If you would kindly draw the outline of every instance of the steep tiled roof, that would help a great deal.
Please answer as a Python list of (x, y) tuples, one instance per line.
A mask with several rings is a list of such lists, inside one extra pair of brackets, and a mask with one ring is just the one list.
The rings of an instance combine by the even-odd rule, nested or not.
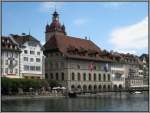
[[(100, 60), (104, 60), (111, 61), (111, 59), (107, 57), (110, 55), (108, 55), (106, 56), (101, 49), (90, 40), (89, 40), (78, 38), (73, 37), (60, 34), (56, 34), (48, 40), (45, 44), (44, 46), (45, 50), (45, 52), (51, 51), (53, 50), (57, 50), (63, 53), (66, 57), (79, 59)], [(89, 56), (92, 55), (94, 56)], [(79, 55), (76, 55), (77, 54)]]
[(54, 35), (51, 39), (50, 37), (50, 41), (49, 39), (44, 46), (45, 49), (47, 50), (51, 49), (55, 49), (58, 48), (61, 52), (66, 53), (67, 53), (67, 51), (75, 49), (76, 50), (81, 50), (79, 51), (83, 50), (82, 51), (84, 50), (90, 52), (95, 52), (100, 53), (101, 51), (99, 47), (95, 45), (92, 41), (78, 38), (72, 37), (69, 36), (56, 34), (57, 35)]
[(116, 62), (129, 63), (136, 63), (137, 61), (136, 56), (135, 56), (131, 54), (120, 54), (122, 53), (113, 54), (105, 50), (102, 50), (95, 44), (90, 40), (78, 38), (73, 37), (64, 35), (58, 33), (57, 35), (57, 33), (54, 35), (45, 43), (44, 48), (45, 49), (44, 52), (47, 53), (47, 52), (57, 50), (64, 54), (67, 57), (75, 59), (83, 59), (87, 60), (104, 61)]
[(19, 47), (12, 39), (12, 38), (6, 36), (2, 36), (1, 39), (1, 46), (2, 50), (6, 50), (15, 51), (20, 51)]
[(16, 42), (20, 45), (24, 44), (26, 42), (31, 41), (35, 42), (40, 43), (37, 39), (30, 35), (11, 35)]

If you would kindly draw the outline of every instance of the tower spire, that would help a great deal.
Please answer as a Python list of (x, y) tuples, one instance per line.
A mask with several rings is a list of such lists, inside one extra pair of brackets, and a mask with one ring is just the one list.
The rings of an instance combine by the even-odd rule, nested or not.
[(56, 3), (55, 5), (55, 13), (56, 11)]
[(46, 35), (46, 41), (48, 41), (48, 39), (52, 36), (57, 33), (64, 35), (66, 35), (65, 27), (64, 23), (62, 26), (61, 23), (59, 21), (59, 15), (56, 10), (56, 7), (55, 10), (52, 15), (52, 21), (50, 25), (47, 24), (46, 27), (46, 33), (45, 31)]

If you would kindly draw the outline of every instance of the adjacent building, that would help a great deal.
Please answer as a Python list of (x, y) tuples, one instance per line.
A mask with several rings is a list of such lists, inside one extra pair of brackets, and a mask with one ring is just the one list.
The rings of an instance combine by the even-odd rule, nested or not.
[(142, 78), (144, 79), (143, 82), (144, 85), (148, 85), (149, 73), (149, 59), (148, 54), (142, 54), (139, 58), (139, 74), (144, 77)]
[(2, 77), (17, 78), (21, 78), (20, 69), (20, 58), (21, 50), (20, 50), (18, 45), (17, 44), (12, 38), (3, 36), (1, 38), (1, 75)]
[(42, 46), (39, 41), (35, 38), (33, 36), (24, 34), (22, 35), (15, 35), (11, 34), (12, 39), (16, 41), (19, 46), (19, 47), (21, 50), (22, 51), (20, 55), (20, 76), (22, 76), (24, 78), (32, 78), (43, 79), (45, 74), (44, 64), (45, 62), (44, 63), (44, 58)]

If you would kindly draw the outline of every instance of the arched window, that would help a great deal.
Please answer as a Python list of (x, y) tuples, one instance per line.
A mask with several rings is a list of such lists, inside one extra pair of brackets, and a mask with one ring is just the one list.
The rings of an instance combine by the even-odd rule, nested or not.
[(121, 90), (122, 89), (122, 85), (120, 83), (119, 85), (119, 89)]
[(85, 82), (86, 78), (86, 73), (83, 73), (83, 79)]
[(75, 75), (73, 71), (72, 74), (72, 80), (75, 80)]
[(94, 81), (96, 81), (96, 74), (94, 72)]
[(106, 76), (107, 75), (103, 74), (103, 80), (106, 81)]
[(117, 85), (114, 85), (113, 88), (115, 90), (117, 90)]
[(85, 85), (83, 85), (83, 91), (87, 91), (87, 86)]
[(101, 81), (101, 74), (99, 74), (99, 81)]
[(109, 86), (108, 84), (108, 90), (112, 89), (111, 88), (110, 84)]
[(104, 85), (103, 88), (104, 91), (106, 91), (106, 85)]
[(110, 81), (111, 77), (110, 78), (110, 74), (108, 74), (108, 81)]
[(80, 73), (78, 73), (78, 81), (82, 80), (80, 78)]
[(63, 72), (61, 73), (62, 77), (61, 75), (63, 81), (64, 79), (64, 73)]
[(89, 72), (89, 81), (91, 81), (91, 74)]
[(51, 79), (53, 79), (53, 73), (51, 73), (50, 76)]
[(59, 77), (57, 72), (56, 75), (56, 80), (59, 80)]
[(45, 79), (48, 79), (48, 74), (46, 72), (45, 77)]
[(88, 90), (91, 91), (92, 91), (92, 85), (89, 85)]
[(94, 85), (94, 91), (97, 91), (97, 87), (98, 86)]
[(71, 87), (72, 92), (73, 91), (75, 90), (75, 86), (73, 84)]
[(78, 85), (77, 88), (78, 91), (81, 91), (82, 90), (80, 85)]
[(79, 85), (76, 87), (79, 89), (81, 89), (81, 86)]
[(99, 91), (103, 90), (102, 89), (102, 86), (100, 84), (99, 86)]

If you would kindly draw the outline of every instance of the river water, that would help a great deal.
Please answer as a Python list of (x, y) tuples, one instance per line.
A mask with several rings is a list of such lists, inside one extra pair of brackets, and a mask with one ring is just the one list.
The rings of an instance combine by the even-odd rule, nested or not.
[(68, 98), (55, 98), (57, 97), (51, 98), (32, 99), (24, 99), (8, 100), (4, 100), (0, 103), (2, 103), (1, 107), (2, 111), (43, 111), (58, 111), (56, 112), (63, 111), (61, 112), (68, 111), (92, 111), (90, 112), (97, 111), (120, 111), (149, 111), (149, 99), (148, 92), (145, 92), (141, 94), (119, 93), (114, 93), (98, 96), (86, 97)]

